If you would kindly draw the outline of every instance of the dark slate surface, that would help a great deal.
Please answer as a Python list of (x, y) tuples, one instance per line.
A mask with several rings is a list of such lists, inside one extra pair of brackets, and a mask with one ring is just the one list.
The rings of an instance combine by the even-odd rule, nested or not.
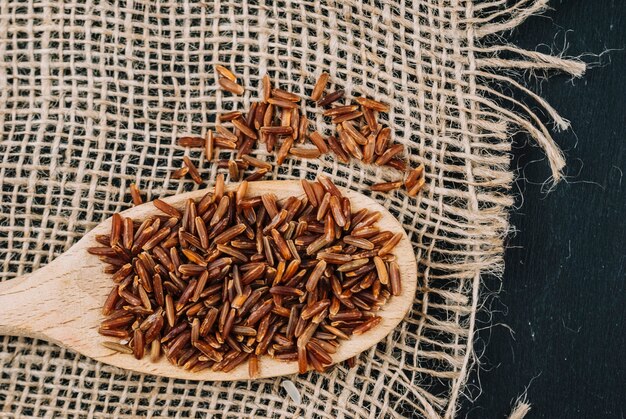
[(509, 414), (513, 400), (527, 388), (528, 401), (533, 405), (529, 418), (625, 418), (626, 411), (626, 176), (626, 0), (562, 0), (550, 2), (553, 9), (542, 17), (532, 17), (508, 37), (514, 44), (533, 49), (540, 44), (539, 51), (547, 52), (551, 45), (559, 52), (568, 41), (567, 55), (606, 52), (599, 57), (585, 56), (584, 60), (592, 65), (583, 79), (574, 81), (559, 75), (542, 82), (527, 78), (528, 85), (545, 98), (565, 117), (572, 121), (573, 131), (557, 134), (555, 139), (566, 152), (568, 181), (547, 194), (543, 182), (550, 176), (542, 153), (520, 136), (516, 141), (514, 166), (518, 168), (520, 177), (515, 190), (524, 194), (510, 220), (517, 230), (508, 241), (504, 281), (489, 281), (491, 291), (503, 287), (500, 296), (487, 302), (495, 312), (491, 318), (483, 315), (478, 350), (482, 352), (482, 370), (470, 379), (474, 403), (465, 402), (459, 416), (474, 418), (503, 418)]

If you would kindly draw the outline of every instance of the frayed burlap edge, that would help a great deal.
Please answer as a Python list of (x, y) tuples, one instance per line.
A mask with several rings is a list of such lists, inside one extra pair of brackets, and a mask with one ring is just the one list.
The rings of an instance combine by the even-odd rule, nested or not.
[[(479, 88), (486, 94), (478, 102), (500, 114), (507, 123), (506, 138), (511, 138), (518, 128), (530, 135), (545, 152), (551, 172), (551, 181), (553, 186), (563, 179), (563, 170), (566, 163), (563, 153), (552, 137), (547, 126), (530, 106), (504, 93), (498, 88), (503, 86), (515, 89), (535, 102), (536, 106), (553, 122), (557, 130), (562, 131), (570, 128), (570, 122), (564, 118), (544, 99), (517, 81), (516, 76), (521, 72), (531, 72), (545, 75), (549, 72), (564, 73), (576, 78), (582, 77), (586, 68), (585, 63), (577, 58), (550, 55), (535, 51), (525, 50), (510, 44), (500, 44), (501, 39), (494, 40), (497, 34), (513, 30), (524, 22), (529, 17), (542, 14), (549, 9), (548, 0), (529, 1), (523, 0), (502, 9), (486, 18), (475, 20), (480, 26), (476, 28), (476, 75), (488, 81)], [(463, 388), (473, 368), (479, 363), (479, 359), (472, 346), (475, 336), (469, 342), (464, 372), (454, 384), (453, 396), (444, 417), (454, 417), (457, 409), (456, 400), (463, 395)], [(527, 400), (524, 393), (515, 401), (509, 419), (523, 419), (531, 409), (531, 404)], [(480, 277), (475, 277), (474, 297), (476, 312), (481, 309), (484, 298), (481, 294)], [(501, 268), (494, 265), (485, 268), (483, 272), (495, 273), (499, 278), (503, 274)], [(497, 4), (506, 4), (505, 1), (484, 2), (485, 7)], [(473, 320), (470, 327), (472, 337), (477, 334)], [(507, 58), (499, 57), (507, 54)]]

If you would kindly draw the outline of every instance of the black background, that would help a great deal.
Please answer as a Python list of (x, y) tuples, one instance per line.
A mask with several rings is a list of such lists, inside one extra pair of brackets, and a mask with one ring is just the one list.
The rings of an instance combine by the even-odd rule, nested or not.
[(626, 0), (562, 0), (549, 2), (552, 9), (540, 17), (532, 17), (506, 37), (514, 44), (532, 50), (561, 52), (567, 41), (566, 55), (596, 54), (581, 57), (591, 66), (583, 78), (574, 80), (562, 75), (555, 75), (545, 82), (527, 76), (526, 84), (543, 97), (572, 123), (572, 130), (554, 135), (567, 157), (567, 180), (548, 193), (546, 181), (550, 174), (543, 153), (520, 136), (515, 140), (514, 164), (519, 176), (516, 186), (517, 208), (512, 211), (511, 222), (516, 229), (507, 241), (506, 268), (503, 281), (486, 280), (491, 291), (502, 290), (497, 297), (486, 299), (493, 312), (492, 316), (482, 315), (477, 347), (481, 366), (469, 379), (471, 400), (464, 403), (459, 416), (474, 418), (502, 418), (509, 414), (514, 401), (527, 387), (527, 399), (533, 406), (529, 418), (624, 418), (626, 414), (626, 222), (626, 23)]

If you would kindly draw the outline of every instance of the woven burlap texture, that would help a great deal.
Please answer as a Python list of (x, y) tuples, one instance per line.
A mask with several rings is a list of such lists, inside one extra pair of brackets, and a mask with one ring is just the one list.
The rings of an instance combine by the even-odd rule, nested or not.
[[(11, 337), (0, 337), (0, 409), (5, 416), (164, 416), (372, 418), (387, 417), (454, 417), (474, 358), (472, 344), (482, 276), (502, 270), (503, 238), (508, 228), (507, 211), (511, 204), (510, 134), (519, 128), (529, 132), (546, 151), (556, 180), (565, 161), (547, 131), (526, 105), (511, 101), (494, 86), (504, 82), (529, 94), (563, 128), (568, 125), (543, 100), (502, 74), (500, 70), (561, 69), (580, 76), (584, 68), (580, 63), (504, 45), (497, 36), (545, 7), (545, 1), (504, 1), (430, 0), (246, 2), (155, 0), (104, 1), (82, 0), (26, 2), (7, 0), (0, 2), (0, 280), (5, 281), (37, 269), (64, 252), (87, 231), (117, 211), (130, 207), (129, 184), (136, 181), (150, 200), (198, 187), (189, 181), (170, 178), (186, 153), (199, 165), (208, 186), (217, 173), (217, 166), (206, 162), (201, 152), (177, 147), (174, 139), (188, 133), (203, 134), (214, 127), (217, 112), (246, 108), (259, 97), (260, 78), (267, 72), (285, 89), (306, 95), (322, 70), (330, 72), (333, 84), (346, 90), (348, 97), (364, 94), (393, 104), (388, 116), (396, 141), (406, 145), (411, 165), (425, 164), (427, 184), (416, 200), (400, 192), (372, 195), (398, 217), (412, 240), (419, 265), (419, 288), (411, 313), (387, 339), (360, 356), (358, 368), (335, 367), (326, 373), (293, 377), (304, 399), (298, 406), (287, 397), (277, 379), (224, 383), (183, 381), (127, 373), (42, 341)], [(369, 183), (394, 175), (371, 167), (340, 164), (330, 156), (322, 161), (289, 160), (270, 174), (273, 179), (313, 178), (324, 171), (337, 183), (367, 193)], [(223, 64), (239, 74), (247, 92), (240, 98), (218, 90), (213, 65)], [(305, 109), (319, 129), (331, 129), (312, 105)], [(273, 157), (259, 150), (255, 155), (273, 162)]]

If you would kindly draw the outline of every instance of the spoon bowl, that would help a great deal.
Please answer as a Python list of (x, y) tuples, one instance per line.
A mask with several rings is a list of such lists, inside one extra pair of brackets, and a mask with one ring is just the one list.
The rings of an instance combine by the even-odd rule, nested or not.
[[(171, 364), (165, 357), (154, 363), (147, 356), (140, 360), (135, 359), (132, 355), (119, 353), (103, 346), (101, 342), (113, 340), (98, 333), (98, 327), (103, 318), (102, 307), (114, 284), (109, 274), (104, 273), (104, 264), (98, 257), (87, 252), (88, 247), (97, 246), (96, 235), (109, 233), (111, 228), (110, 218), (95, 227), (69, 250), (44, 267), (34, 272), (0, 284), (0, 335), (26, 336), (46, 340), (73, 350), (98, 361), (131, 371), (175, 378), (195, 380), (234, 380), (249, 379), (247, 364), (243, 364), (228, 372), (216, 372), (209, 369), (197, 372), (188, 371)], [(411, 243), (399, 222), (381, 205), (370, 198), (351, 190), (340, 188), (344, 196), (350, 199), (353, 212), (363, 208), (380, 212), (382, 216), (377, 223), (380, 228), (394, 233), (403, 232), (403, 237), (393, 251), (400, 269), (402, 289), (400, 295), (391, 297), (387, 304), (377, 313), (382, 319), (381, 323), (364, 334), (354, 336), (340, 345), (332, 356), (333, 363), (341, 362), (366, 350), (384, 338), (402, 321), (412, 304), (416, 290), (417, 272), (416, 260)], [(257, 196), (267, 193), (274, 193), (279, 200), (304, 194), (299, 181), (261, 181), (249, 183), (246, 196)], [(266, 356), (260, 358), (259, 378), (293, 374), (298, 372), (298, 362), (281, 362)], [(161, 213), (151, 202), (121, 212), (123, 216), (138, 220)], [(162, 199), (167, 203), (182, 210), (187, 199), (199, 200), (207, 190), (198, 190)], [(238, 185), (230, 185), (226, 190), (234, 190)]]

